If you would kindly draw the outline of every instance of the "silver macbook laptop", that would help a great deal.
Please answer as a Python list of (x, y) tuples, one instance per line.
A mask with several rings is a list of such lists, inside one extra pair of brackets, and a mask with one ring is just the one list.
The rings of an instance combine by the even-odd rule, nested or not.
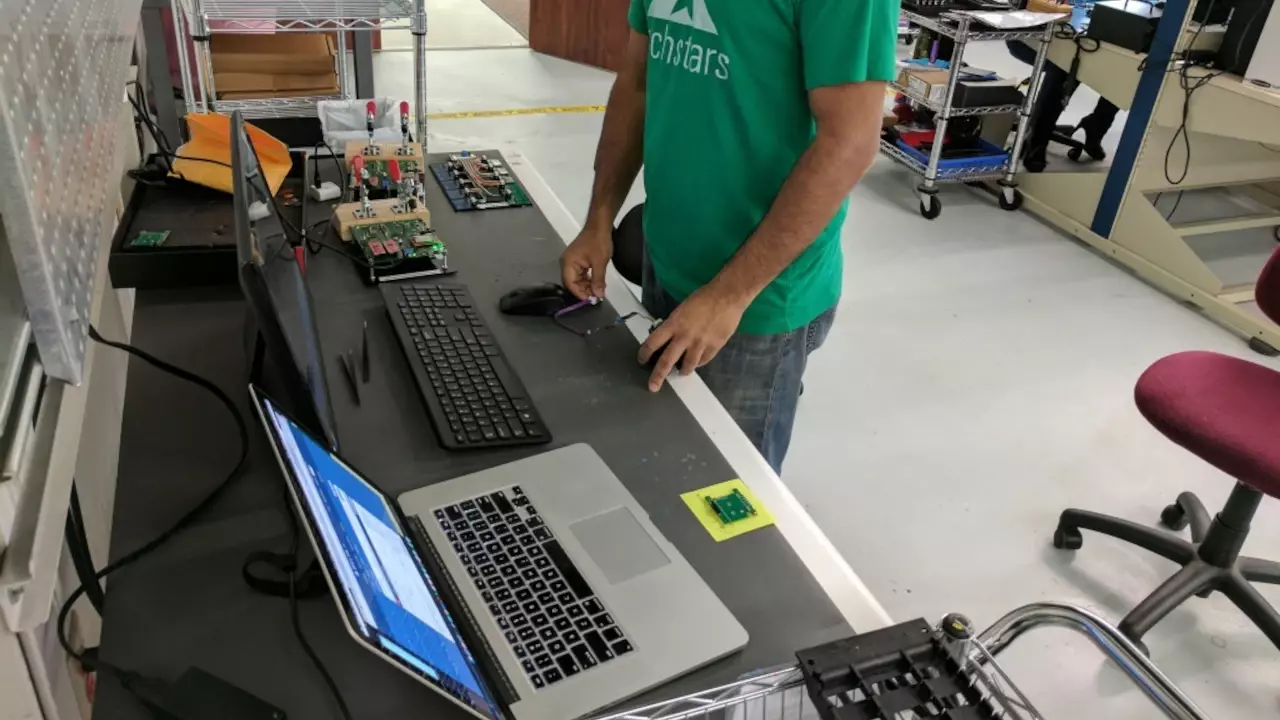
[(568, 720), (607, 707), (744, 647), (748, 634), (673, 546), (665, 540), (630, 493), (588, 445), (576, 445), (406, 493), (395, 502), (287, 416), (257, 388), (249, 388), (288, 482), (289, 489), (354, 639), (481, 719)]

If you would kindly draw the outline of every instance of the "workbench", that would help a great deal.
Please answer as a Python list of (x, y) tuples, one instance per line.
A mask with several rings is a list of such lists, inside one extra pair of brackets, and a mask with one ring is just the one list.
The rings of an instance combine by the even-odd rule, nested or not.
[[(1223, 263), (1221, 257), (1243, 242), (1240, 232), (1280, 227), (1280, 96), (1229, 74), (1218, 75), (1191, 95), (1187, 125), (1192, 153), (1186, 179), (1174, 184), (1165, 178), (1166, 153), (1182, 122), (1186, 96), (1171, 60), (1197, 37), (1189, 19), (1188, 0), (1171, 0), (1166, 5), (1149, 55), (1102, 43), (1095, 52), (1081, 52), (1077, 78), (1129, 114), (1118, 147), (1106, 165), (1075, 165), (1068, 171), (1024, 175), (1021, 183), (1029, 210), (1089, 244), (1164, 291), (1195, 306), (1220, 323), (1248, 338), (1255, 349), (1271, 355), (1280, 345), (1280, 329), (1253, 307), (1253, 286), (1270, 246), (1263, 242), (1255, 260), (1235, 258)], [(1174, 195), (1223, 187), (1253, 208), (1223, 216), (1179, 222), (1171, 211)], [(1049, 61), (1068, 70), (1077, 51), (1074, 40), (1058, 36), (1050, 46)], [(1182, 140), (1177, 138), (1169, 163), (1176, 179), (1187, 157)], [(1204, 68), (1191, 68), (1192, 79), (1206, 73)]]
[[(647, 371), (636, 363), (637, 340), (649, 330), (645, 322), (582, 339), (543, 318), (503, 316), (496, 311), (497, 298), (513, 287), (558, 279), (558, 254), (578, 230), (572, 217), (523, 157), (505, 158), (535, 202), (535, 207), (455, 214), (432, 179), (426, 183), (434, 228), (449, 247), (450, 281), (465, 284), (554, 436), (553, 448), (586, 441), (595, 449), (750, 633), (746, 649), (634, 700), (675, 697), (794, 660), (797, 649), (887, 624), (889, 618), (697, 376), (676, 378), (657, 395), (646, 391)], [(148, 558), (110, 578), (101, 652), (105, 661), (171, 680), (192, 664), (200, 666), (307, 720), (337, 716), (332, 699), (292, 633), (287, 601), (255, 594), (240, 578), (241, 563), (252, 550), (285, 551), (289, 541), (283, 480), (264, 435), (253, 423), (250, 472), (191, 528)], [(340, 445), (345, 458), (392, 495), (543, 452), (548, 446), (452, 454), (440, 448), (375, 286), (363, 286), (348, 259), (328, 250), (308, 256), (307, 279), (315, 304)], [(137, 362), (130, 364), (111, 555), (119, 557), (162, 531), (213, 486), (235, 461), (235, 428), (211, 399)], [(249, 416), (247, 310), (236, 288), (138, 291), (132, 343), (206, 377), (232, 393)], [(455, 706), (351, 641), (330, 597), (302, 602), (301, 624), (357, 718), (458, 717)], [(684, 505), (678, 494), (737, 477), (744, 481), (776, 517), (777, 525), (717, 544)], [(358, 406), (341, 376), (336, 355), (358, 345), (364, 322), (368, 322), (373, 373)], [(148, 717), (142, 707), (109, 678), (102, 678), (93, 717), (108, 720)], [(610, 269), (607, 300), (619, 314), (639, 308), (631, 289)], [(327, 207), (309, 209), (308, 225), (325, 217)]]

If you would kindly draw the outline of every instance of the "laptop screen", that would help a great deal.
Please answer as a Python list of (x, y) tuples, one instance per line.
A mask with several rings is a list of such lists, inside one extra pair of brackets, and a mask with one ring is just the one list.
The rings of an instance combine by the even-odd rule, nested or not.
[(445, 604), (406, 534), (389, 499), (284, 414), (266, 397), (256, 392), (280, 457), (287, 467), (298, 501), (329, 569), (330, 579), (340, 594), (352, 627), (369, 645), (483, 716), (496, 719), (502, 717)]

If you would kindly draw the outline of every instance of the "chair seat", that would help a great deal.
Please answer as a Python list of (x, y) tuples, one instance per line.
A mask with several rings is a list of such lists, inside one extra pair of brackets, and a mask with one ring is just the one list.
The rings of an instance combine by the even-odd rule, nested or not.
[(1211, 352), (1194, 351), (1171, 355), (1153, 364), (1138, 381), (1135, 391), (1136, 405), (1152, 425), (1173, 441), (1238, 480), (1272, 497), (1280, 497), (1280, 373), (1251, 362)]

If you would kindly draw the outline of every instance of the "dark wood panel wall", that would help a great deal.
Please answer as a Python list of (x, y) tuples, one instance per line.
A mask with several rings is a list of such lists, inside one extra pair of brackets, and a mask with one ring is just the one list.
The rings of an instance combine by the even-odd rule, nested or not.
[(628, 34), (627, 13), (631, 0), (531, 0), (530, 15), (530, 47), (536, 51), (565, 59), (615, 71), (619, 69)]

